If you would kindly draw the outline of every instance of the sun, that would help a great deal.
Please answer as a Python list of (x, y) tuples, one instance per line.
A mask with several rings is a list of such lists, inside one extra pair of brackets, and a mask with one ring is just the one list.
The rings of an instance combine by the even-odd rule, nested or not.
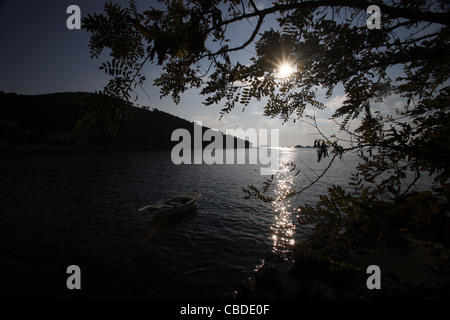
[(277, 73), (280, 78), (286, 78), (292, 75), (292, 74), (295, 70), (291, 64), (287, 63), (284, 63), (279, 66)]

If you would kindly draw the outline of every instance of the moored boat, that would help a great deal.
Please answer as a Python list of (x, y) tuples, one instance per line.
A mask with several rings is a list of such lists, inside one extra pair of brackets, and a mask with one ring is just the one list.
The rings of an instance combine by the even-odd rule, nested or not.
[(187, 194), (180, 196), (175, 197), (146, 206), (137, 210), (142, 211), (147, 210), (156, 217), (173, 215), (181, 213), (192, 209), (197, 206), (198, 200), (201, 196), (201, 192), (194, 191)]

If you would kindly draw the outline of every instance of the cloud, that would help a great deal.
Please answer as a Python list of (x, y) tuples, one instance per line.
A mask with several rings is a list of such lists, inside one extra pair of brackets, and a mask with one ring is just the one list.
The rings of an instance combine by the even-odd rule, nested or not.
[(343, 105), (344, 101), (348, 98), (347, 97), (344, 93), (344, 95), (338, 95), (328, 102), (324, 104), (328, 107), (328, 108), (334, 112)]

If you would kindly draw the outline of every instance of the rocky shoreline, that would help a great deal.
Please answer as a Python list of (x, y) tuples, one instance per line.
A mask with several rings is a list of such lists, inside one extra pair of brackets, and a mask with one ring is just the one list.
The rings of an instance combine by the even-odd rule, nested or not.
[[(380, 244), (373, 248), (343, 251), (333, 246), (318, 248), (314, 248), (307, 242), (302, 242), (294, 247), (292, 253), (292, 261), (280, 261), (274, 256), (268, 257), (262, 267), (257, 270), (251, 278), (242, 281), (236, 299), (269, 300), (435, 300), (450, 299), (450, 249), (448, 244), (428, 240), (414, 239), (408, 239), (406, 243), (396, 246)], [(379, 265), (381, 272), (381, 289), (368, 289), (366, 282), (370, 275), (366, 272), (368, 265)]]

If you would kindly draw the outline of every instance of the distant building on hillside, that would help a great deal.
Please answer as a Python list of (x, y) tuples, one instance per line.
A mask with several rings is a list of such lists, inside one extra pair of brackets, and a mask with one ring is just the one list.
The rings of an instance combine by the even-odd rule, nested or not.
[(46, 138), (47, 142), (60, 143), (73, 144), (78, 143), (80, 144), (87, 143), (91, 142), (94, 138), (98, 136), (98, 133), (94, 132), (84, 132), (80, 133), (72, 132), (67, 132), (65, 133), (47, 133)]

